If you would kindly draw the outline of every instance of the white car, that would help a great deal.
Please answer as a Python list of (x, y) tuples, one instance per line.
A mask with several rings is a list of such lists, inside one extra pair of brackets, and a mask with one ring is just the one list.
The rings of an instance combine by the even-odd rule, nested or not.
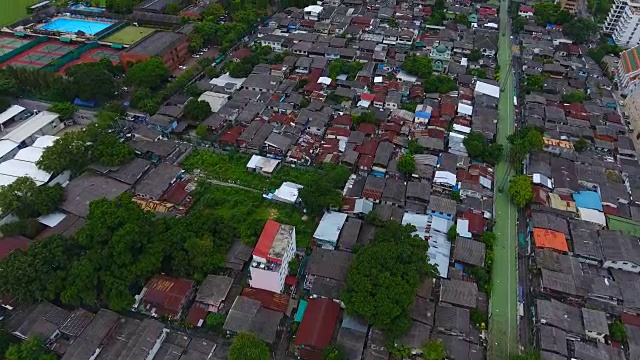
[(621, 100), (619, 102), (618, 100), (618, 104), (621, 106), (624, 106), (624, 102), (625, 101)]
[(198, 54), (193, 54), (192, 57), (194, 58), (198, 58), (201, 56)]
[(184, 65), (179, 65), (178, 68), (182, 70), (185, 70), (187, 67)]
[(209, 48), (203, 48), (199, 51), (204, 52), (210, 51), (209, 50)]

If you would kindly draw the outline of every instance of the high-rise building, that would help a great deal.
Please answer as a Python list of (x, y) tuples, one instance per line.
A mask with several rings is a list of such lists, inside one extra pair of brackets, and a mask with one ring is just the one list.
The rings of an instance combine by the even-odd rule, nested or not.
[(603, 27), (603, 32), (611, 34), (614, 41), (620, 46), (628, 48), (636, 46), (640, 43), (640, 2), (628, 0), (614, 0), (607, 18)]
[(268, 220), (256, 245), (252, 254), (253, 256), (250, 271), (249, 285), (254, 288), (267, 290), (278, 293), (282, 293), (285, 283), (285, 279), (288, 274), (289, 267), (289, 263), (292, 259), (296, 250), (296, 240), (295, 227), (290, 225), (284, 225), (272, 220)]

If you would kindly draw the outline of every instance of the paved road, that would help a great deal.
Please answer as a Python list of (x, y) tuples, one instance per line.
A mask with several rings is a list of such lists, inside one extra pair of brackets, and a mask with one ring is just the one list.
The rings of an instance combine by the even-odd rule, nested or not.
[[(19, 98), (17, 104), (24, 107), (28, 110), (34, 110), (43, 111), (48, 109), (51, 103), (42, 101), (31, 100)], [(83, 121), (78, 121), (83, 123), (89, 121), (95, 120), (95, 111), (86, 109), (79, 109), (74, 116), (77, 120), (85, 120)]]
[[(489, 359), (496, 360), (508, 359), (509, 355), (518, 352), (517, 305), (517, 263), (516, 254), (517, 238), (516, 231), (517, 215), (516, 210), (511, 203), (507, 193), (508, 183), (511, 176), (507, 160), (498, 164), (496, 171), (497, 176), (496, 183), (498, 190), (505, 183), (504, 191), (496, 191), (495, 204), (495, 214), (496, 222), (494, 230), (497, 236), (497, 241), (494, 247), (494, 262), (492, 274), (492, 291), (490, 305), (489, 336)], [(508, 13), (508, 0), (500, 0), (500, 33), (498, 57), (500, 68), (501, 83), (504, 90), (500, 95), (497, 141), (505, 146), (506, 153), (508, 153), (508, 145), (507, 136), (515, 130), (514, 117), (513, 78), (510, 65), (512, 53), (510, 36), (511, 32)]]

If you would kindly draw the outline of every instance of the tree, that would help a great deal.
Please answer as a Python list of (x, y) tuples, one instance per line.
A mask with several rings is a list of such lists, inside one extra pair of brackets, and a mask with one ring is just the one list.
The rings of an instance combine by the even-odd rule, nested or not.
[(347, 358), (342, 349), (342, 348), (336, 345), (329, 345), (323, 350), (322, 359), (325, 360), (347, 360)]
[(62, 120), (67, 120), (71, 118), (75, 113), (79, 109), (75, 105), (69, 102), (56, 102), (49, 107), (48, 110), (59, 114)]
[(205, 321), (205, 327), (210, 330), (214, 331), (218, 331), (222, 329), (222, 325), (223, 326), (226, 319), (225, 315), (220, 313), (210, 313), (206, 316)]
[(310, 214), (316, 216), (320, 216), (327, 210), (331, 208), (340, 206), (342, 201), (340, 193), (332, 188), (330, 184), (326, 182), (316, 182), (305, 185), (300, 192), (300, 197), (306, 211)]
[(150, 59), (136, 63), (127, 71), (124, 82), (132, 86), (141, 87), (152, 89), (159, 89), (164, 82), (168, 79), (170, 72), (168, 68), (164, 64), (161, 58), (157, 57), (152, 57)]
[(60, 184), (52, 186), (39, 186), (29, 177), (19, 177), (12, 183), (8, 185), (0, 187), (0, 207), (5, 215), (12, 213), (20, 219), (33, 218), (52, 213), (64, 199), (64, 190)]
[(588, 95), (583, 91), (577, 90), (578, 91), (573, 91), (569, 93), (562, 95), (562, 101), (566, 103), (581, 103), (588, 99)]
[(564, 35), (565, 35), (578, 44), (582, 44), (590, 40), (593, 36), (597, 34), (598, 30), (598, 26), (592, 19), (579, 17), (572, 20), (564, 25), (562, 31)]
[(542, 75), (527, 75), (525, 78), (524, 85), (524, 89), (526, 93), (537, 92), (541, 92), (543, 89), (544, 80), (544, 76)]
[(224, 15), (224, 11), (225, 11), (222, 5), (218, 3), (213, 3), (208, 6), (201, 12), (201, 16), (207, 20), (205, 21), (215, 21), (219, 18)]
[(448, 76), (442, 75), (435, 75), (437, 76), (426, 77), (424, 87), (426, 93), (436, 93), (445, 94), (457, 90), (458, 86), (455, 80)]
[(208, 134), (208, 128), (206, 125), (202, 124), (201, 124), (197, 126), (195, 132), (196, 136), (203, 138)]
[(371, 324), (378, 329), (384, 331), (389, 338), (394, 339), (406, 332), (410, 325), (409, 310), (419, 286), (426, 277), (437, 277), (437, 269), (425, 262), (425, 254), (428, 250), (428, 243), (421, 239), (411, 234), (416, 229), (412, 226), (404, 226), (394, 221), (390, 221), (382, 224), (376, 233), (374, 241), (358, 251), (350, 267), (348, 276), (341, 299), (345, 302), (347, 313), (361, 315)]
[(10, 345), (5, 355), (6, 360), (55, 360), (57, 359), (55, 355), (47, 350), (43, 340), (38, 337), (32, 337), (20, 343), (11, 345)]
[(110, 61), (107, 63), (101, 61), (92, 63), (81, 63), (70, 67), (65, 70), (65, 73), (68, 78), (68, 86), (64, 86), (64, 91), (68, 93), (70, 100), (76, 97), (86, 101), (103, 101), (115, 98), (117, 86), (113, 73), (112, 65)]
[(266, 344), (255, 335), (250, 333), (240, 333), (234, 337), (233, 342), (228, 353), (229, 360), (270, 360), (270, 353)]
[(469, 53), (468, 58), (469, 59), (467, 60), (476, 62), (478, 61), (482, 58), (482, 54), (480, 50), (481, 49), (474, 49)]
[(203, 100), (201, 101), (192, 98), (185, 104), (184, 109), (184, 114), (185, 118), (192, 121), (199, 122), (207, 118), (212, 112), (211, 108), (209, 103)]
[(204, 47), (204, 39), (201, 34), (195, 33), (191, 33), (189, 36), (189, 43), (188, 48), (189, 52), (194, 53), (198, 52), (198, 51)]
[(0, 113), (6, 111), (10, 106), (11, 108), (11, 103), (9, 99), (5, 97), (0, 97)]
[(457, 202), (459, 202), (461, 199), (460, 191), (452, 191), (451, 194), (451, 199)]
[(458, 234), (457, 233), (457, 228), (456, 224), (453, 224), (447, 232), (447, 238), (450, 242), (454, 242), (456, 239)]
[(40, 230), (40, 223), (36, 219), (30, 218), (28, 219), (20, 219), (16, 221), (11, 222), (0, 225), (0, 231), (3, 235), (9, 237), (18, 235), (26, 237), (31, 239), (35, 238)]
[(293, 257), (291, 261), (289, 263), (288, 274), (292, 276), (297, 276), (300, 266), (300, 262), (298, 258), (297, 257)]
[(581, 137), (573, 144), (575, 150), (580, 153), (588, 149), (589, 145), (589, 142), (583, 138)]
[(432, 62), (430, 58), (425, 56), (411, 55), (406, 58), (404, 63), (402, 65), (402, 69), (408, 73), (419, 77), (425, 79), (431, 77), (433, 73)]
[(332, 61), (329, 65), (328, 72), (330, 77), (335, 80), (337, 76), (342, 74), (346, 74), (348, 79), (354, 79), (359, 71), (363, 69), (363, 64), (359, 62), (349, 62), (342, 59), (337, 59)]
[(527, 126), (508, 136), (508, 140), (511, 146), (509, 155), (510, 161), (514, 164), (521, 164), (529, 153), (541, 151), (544, 145), (544, 140), (542, 131), (536, 127)]
[(398, 161), (398, 165), (397, 166), (399, 171), (407, 178), (411, 177), (413, 173), (414, 173), (416, 168), (414, 156), (410, 153), (406, 153), (402, 155)]
[(178, 3), (168, 3), (165, 9), (165, 13), (171, 15), (177, 15), (180, 11), (180, 7)]
[(426, 360), (445, 360), (447, 356), (445, 346), (442, 340), (430, 339), (422, 350), (423, 354), (423, 358)]
[(504, 148), (502, 144), (493, 143), (489, 143), (482, 133), (473, 131), (463, 140), (463, 142), (468, 154), (472, 159), (494, 165), (498, 163), (502, 159)]
[(625, 341), (627, 337), (626, 332), (624, 326), (619, 320), (616, 320), (609, 324), (609, 330), (610, 338), (615, 341), (621, 343)]
[(485, 328), (488, 320), (488, 316), (487, 313), (479, 309), (471, 309), (470, 314), (470, 318), (472, 325), (478, 329), (483, 330), (484, 326)]
[(542, 2), (534, 4), (535, 22), (540, 26), (545, 26), (548, 24), (553, 24), (562, 25), (570, 21), (574, 18), (572, 14), (564, 10), (562, 10), (560, 4), (547, 1)]
[(6, 74), (0, 74), (0, 95), (3, 96), (10, 96), (15, 95), (18, 89), (18, 85), (14, 79)]
[(420, 154), (424, 151), (423, 147), (419, 144), (417, 139), (414, 138), (409, 140), (408, 147), (409, 152), (414, 155), (419, 154)]
[(521, 32), (527, 24), (527, 20), (525, 17), (519, 16), (512, 21), (514, 31), (517, 33)]
[(519, 207), (522, 208), (529, 204), (533, 200), (534, 194), (532, 181), (530, 177), (526, 175), (517, 175), (511, 179), (509, 186), (509, 194), (513, 203)]
[(353, 126), (357, 127), (361, 124), (363, 123), (376, 124), (377, 122), (376, 117), (374, 112), (370, 111), (368, 112), (364, 112), (357, 115), (353, 115), (352, 118), (352, 122)]

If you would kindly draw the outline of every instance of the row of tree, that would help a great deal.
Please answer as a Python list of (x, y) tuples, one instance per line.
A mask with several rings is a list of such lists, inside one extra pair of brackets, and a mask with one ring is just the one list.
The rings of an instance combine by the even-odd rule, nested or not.
[(433, 75), (433, 69), (432, 62), (429, 57), (416, 55), (410, 55), (402, 65), (402, 69), (408, 73), (423, 79), (423, 85), (426, 93), (438, 93), (445, 94), (458, 89), (457, 82), (450, 77), (443, 75)]
[(463, 141), (463, 143), (469, 156), (474, 160), (484, 162), (495, 166), (502, 158), (504, 150), (503, 145), (493, 142), (489, 142), (483, 134), (473, 130)]

